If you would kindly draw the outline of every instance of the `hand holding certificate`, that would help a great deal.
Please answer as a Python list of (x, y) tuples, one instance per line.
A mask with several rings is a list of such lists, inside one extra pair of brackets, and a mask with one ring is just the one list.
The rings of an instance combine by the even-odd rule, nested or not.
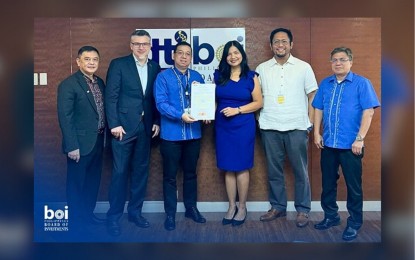
[(214, 120), (215, 116), (215, 84), (206, 84), (196, 83), (191, 85), (191, 115), (194, 119), (199, 120)]

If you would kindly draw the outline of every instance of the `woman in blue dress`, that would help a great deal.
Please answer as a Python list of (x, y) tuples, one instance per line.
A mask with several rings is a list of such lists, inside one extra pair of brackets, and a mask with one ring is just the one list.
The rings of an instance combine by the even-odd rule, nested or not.
[[(249, 171), (253, 166), (256, 123), (255, 122), (255, 111), (261, 108), (263, 103), (260, 85), (256, 73), (249, 68), (246, 54), (240, 43), (236, 41), (229, 41), (224, 47), (222, 56), (218, 70), (215, 71), (214, 78), (216, 85), (216, 98), (217, 106), (215, 118), (216, 149), (217, 167), (221, 170), (225, 172), (225, 183), (229, 204), (228, 210), (222, 221), (223, 225), (231, 224), (237, 226), (244, 223), (247, 215), (246, 203), (249, 184)], [(236, 198), (238, 194), (239, 200), (239, 209), (236, 205)]]

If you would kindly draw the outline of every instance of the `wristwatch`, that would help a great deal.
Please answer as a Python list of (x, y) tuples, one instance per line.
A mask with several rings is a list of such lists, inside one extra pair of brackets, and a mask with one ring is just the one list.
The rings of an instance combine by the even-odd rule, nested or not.
[(358, 141), (364, 141), (364, 138), (359, 134), (357, 135), (355, 140)]

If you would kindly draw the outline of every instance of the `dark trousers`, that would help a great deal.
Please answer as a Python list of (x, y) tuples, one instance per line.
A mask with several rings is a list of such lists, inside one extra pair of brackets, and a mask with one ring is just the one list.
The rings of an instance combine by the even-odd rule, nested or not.
[(130, 177), (130, 196), (127, 211), (130, 216), (134, 216), (141, 215), (142, 208), (146, 193), (147, 183), (149, 172), (150, 148), (151, 138), (145, 132), (143, 122), (140, 123), (134, 134), (127, 139), (120, 141), (114, 137), (112, 140), (112, 144), (113, 164), (111, 181), (109, 189), (109, 198), (110, 208), (107, 213), (107, 219), (111, 221), (118, 221), (123, 214), (125, 204), (127, 197), (128, 181)]
[(295, 179), (295, 197), (294, 205), (297, 212), (303, 212), (308, 213), (311, 208), (311, 194), (308, 173), (308, 160), (307, 156), (308, 142), (308, 132), (305, 130), (279, 131), (273, 130), (261, 130), (261, 137), (267, 161), (268, 178), (269, 186), (269, 198), (271, 207), (279, 211), (286, 211), (287, 205), (287, 198), (284, 171), (284, 165), (285, 157), (287, 156), (291, 165)]
[(98, 134), (96, 143), (92, 151), (88, 155), (82, 156), (78, 162), (67, 157), (67, 178), (66, 189), (69, 217), (69, 219), (76, 221), (82, 222), (83, 219), (92, 217), (93, 212), (95, 207), (100, 184), (102, 168), (103, 147), (104, 141), (104, 134)]
[(363, 202), (362, 179), (362, 167), (363, 149), (361, 155), (356, 155), (352, 153), (351, 149), (339, 149), (324, 147), (321, 152), (322, 187), (321, 204), (327, 218), (335, 218), (338, 214), (338, 206), (336, 201), (337, 193), (337, 181), (339, 178), (339, 165), (341, 167), (347, 188), (347, 208), (350, 216), (347, 221), (348, 225), (356, 229), (360, 228), (363, 222)]
[(194, 139), (196, 140), (176, 141), (172, 141), (162, 140), (160, 146), (160, 150), (163, 160), (163, 184), (164, 206), (166, 214), (169, 215), (174, 216), (177, 210), (177, 188), (176, 179), (179, 168), (181, 166), (183, 170), (183, 199), (185, 208), (196, 207), (197, 197), (197, 175), (196, 171), (200, 148), (200, 139)]

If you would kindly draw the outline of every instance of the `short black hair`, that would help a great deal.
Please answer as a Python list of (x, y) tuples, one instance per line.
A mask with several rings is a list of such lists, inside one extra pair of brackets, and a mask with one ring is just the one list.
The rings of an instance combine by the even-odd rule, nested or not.
[(149, 33), (145, 30), (140, 29), (136, 29), (136, 30), (132, 32), (131, 36), (148, 36), (151, 40), (151, 37)]
[(78, 52), (78, 57), (80, 57), (84, 52), (88, 52), (95, 51), (98, 55), (99, 56), (100, 56), (99, 52), (95, 47), (91, 46), (84, 46), (80, 48)]
[(276, 29), (275, 29), (271, 32), (270, 37), (270, 42), (272, 45), (273, 41), (272, 43), (275, 34), (279, 32), (283, 32), (287, 34), (291, 44), (292, 40), (293, 42), (293, 37), (292, 33), (289, 29), (283, 28), (278, 28)]
[(174, 53), (176, 53), (178, 47), (181, 46), (189, 46), (190, 48), (191, 49), (192, 49), (190, 44), (189, 43), (185, 41), (180, 41), (182, 42), (178, 42), (175, 46), (174, 49)]

